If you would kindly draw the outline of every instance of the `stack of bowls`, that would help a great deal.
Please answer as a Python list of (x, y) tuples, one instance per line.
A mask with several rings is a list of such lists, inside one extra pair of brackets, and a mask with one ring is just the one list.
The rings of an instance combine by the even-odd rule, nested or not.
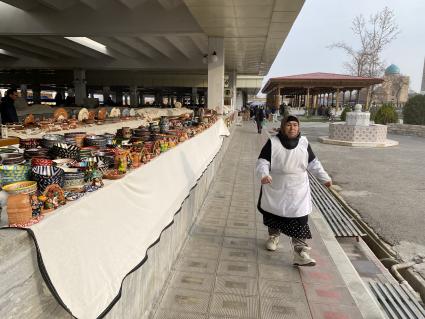
[(141, 141), (149, 141), (150, 139), (150, 133), (149, 129), (142, 127), (139, 128), (134, 130), (133, 131), (133, 136), (138, 137), (139, 137), (143, 140)]
[(94, 156), (94, 155), (99, 149), (98, 147), (92, 146), (88, 146), (90, 147), (85, 147), (81, 148), (80, 153), (80, 157), (81, 159)]
[(0, 154), (0, 163), (4, 165), (8, 165), (21, 164), (25, 161), (24, 155), (20, 153), (3, 153), (5, 154)]
[(48, 134), (44, 135), (41, 141), (41, 146), (45, 148), (50, 149), (55, 144), (64, 142), (64, 136), (57, 134)]
[(85, 137), (84, 142), (86, 146), (96, 146), (100, 148), (105, 148), (107, 144), (107, 140), (105, 136), (99, 135), (90, 135)]
[(72, 132), (70, 133), (66, 133), (64, 134), (65, 140), (66, 143), (76, 145), (79, 147), (83, 147), (84, 145), (84, 138), (85, 138), (87, 134), (84, 132)]
[(107, 133), (106, 132), (103, 136), (107, 139), (106, 140), (107, 145), (113, 145), (113, 141), (115, 137), (115, 134)]
[(153, 122), (149, 123), (149, 130), (151, 134), (158, 133), (160, 133), (160, 127), (156, 122)]
[(160, 132), (163, 133), (167, 133), (169, 129), (169, 120), (166, 118), (168, 117), (162, 116), (160, 120), (159, 127), (160, 125)]
[(26, 165), (0, 165), (0, 183), (3, 185), (11, 184), (12, 183), (22, 181), (29, 180), (30, 174), (30, 167)]
[(19, 147), (23, 149), (30, 149), (37, 148), (39, 145), (40, 147), (41, 139), (35, 138), (34, 138), (30, 138), (26, 139), (20, 139), (20, 142)]
[(74, 172), (70, 172), (72, 171), (65, 172), (64, 177), (64, 184), (63, 188), (66, 189), (75, 188), (79, 188), (84, 186), (85, 182), (84, 177), (85, 179), (85, 173), (77, 170)]
[(45, 148), (35, 148), (31, 149), (26, 149), (24, 152), (24, 157), (26, 160), (30, 160), (35, 157), (46, 158), (50, 157), (49, 156), (49, 150)]
[(115, 162), (115, 154), (113, 151), (106, 149), (105, 150), (101, 150), (95, 153), (95, 156), (100, 158), (106, 167), (113, 167)]
[(77, 160), (80, 158), (80, 149), (78, 146), (70, 144), (62, 143), (56, 143), (58, 144), (54, 144), (50, 151), (53, 157), (56, 158), (71, 158)]
[(58, 184), (62, 188), (64, 184), (64, 170), (56, 166), (36, 166), (32, 168), (32, 177), (36, 182), (37, 180), (38, 188), (43, 193), (46, 187), (52, 184)]

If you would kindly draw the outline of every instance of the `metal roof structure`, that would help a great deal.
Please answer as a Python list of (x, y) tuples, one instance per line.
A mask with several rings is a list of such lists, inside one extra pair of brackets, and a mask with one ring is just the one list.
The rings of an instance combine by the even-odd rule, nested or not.
[(333, 91), (329, 89), (348, 90), (359, 89), (384, 82), (383, 78), (377, 78), (361, 77), (348, 75), (318, 72), (314, 73), (296, 75), (270, 78), (262, 90), (262, 93), (268, 93), (279, 88), (284, 95), (295, 94), (299, 94), (309, 89), (313, 89), (317, 93)]
[(73, 68), (123, 70), (206, 70), (201, 58), (208, 53), (208, 38), (215, 37), (224, 38), (225, 54), (225, 66), (227, 70), (234, 70), (239, 74), (266, 75), (302, 7), (305, 0), (124, 0), (2, 0), (0, 4), (0, 69), (68, 69)]

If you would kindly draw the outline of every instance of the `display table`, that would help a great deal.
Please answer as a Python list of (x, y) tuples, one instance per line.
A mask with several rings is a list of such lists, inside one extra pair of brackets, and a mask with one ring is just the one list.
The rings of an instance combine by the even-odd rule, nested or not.
[[(223, 137), (229, 133), (222, 119), (215, 124), (198, 135), (170, 150), (140, 168), (135, 170), (120, 180), (109, 183), (102, 189), (88, 195), (57, 210), (38, 224), (32, 226), (29, 231), (37, 246), (38, 263), (42, 274), (51, 291), (69, 312), (77, 318), (95, 318), (108, 312), (113, 304), (118, 301), (124, 278), (145, 262), (146, 252), (160, 237), (162, 232), (176, 219), (175, 215), (179, 210), (191, 212), (193, 218), (194, 211), (181, 205), (193, 195), (199, 209), (199, 195), (192, 194), (202, 180), (203, 188), (197, 190), (204, 196), (206, 191), (205, 173), (211, 166), (222, 145)], [(2, 314), (2, 304), (11, 302), (10, 292), (13, 291), (13, 269), (7, 266), (12, 262), (6, 258), (23, 253), (16, 242), (7, 241), (7, 237), (16, 234), (16, 230), (5, 229), (0, 231), (0, 241), (8, 243), (0, 248), (0, 266), (1, 282), (9, 283), (4, 290), (0, 289), (0, 318), (9, 313)], [(66, 317), (66, 313), (59, 308), (59, 313), (54, 312), (56, 318)], [(48, 306), (58, 308), (58, 304), (52, 303)], [(24, 263), (34, 262), (25, 257)], [(174, 245), (178, 245), (179, 241), (171, 239)], [(168, 260), (175, 252), (169, 251)], [(28, 307), (28, 303), (23, 302), (22, 307)], [(191, 225), (190, 219), (183, 224)], [(178, 218), (187, 218), (180, 213)], [(148, 287), (155, 292), (157, 287)], [(21, 236), (20, 241), (29, 240)], [(10, 254), (10, 250), (15, 250), (14, 254)]]
[(8, 146), (16, 144), (19, 144), (19, 138), (15, 137), (11, 137), (7, 138), (0, 138), (0, 147)]

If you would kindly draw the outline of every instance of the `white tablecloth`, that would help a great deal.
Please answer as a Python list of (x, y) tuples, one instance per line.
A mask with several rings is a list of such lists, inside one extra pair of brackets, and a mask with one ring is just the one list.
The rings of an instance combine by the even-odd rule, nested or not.
[(220, 149), (224, 135), (229, 135), (229, 131), (221, 119), (209, 129), (172, 149), (121, 179), (108, 184), (102, 189), (88, 195), (57, 210), (38, 224), (31, 227), (38, 245), (46, 272), (57, 294), (72, 314), (78, 318), (95, 318), (105, 310), (118, 293), (123, 279), (144, 258), (148, 247), (157, 240), (161, 232), (171, 221), (191, 189)]

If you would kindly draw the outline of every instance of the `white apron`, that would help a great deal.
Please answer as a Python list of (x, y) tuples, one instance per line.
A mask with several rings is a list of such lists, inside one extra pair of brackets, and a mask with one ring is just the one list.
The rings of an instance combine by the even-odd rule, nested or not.
[(312, 206), (309, 182), (307, 171), (308, 161), (308, 140), (304, 137), (300, 138), (297, 147), (291, 150), (285, 148), (282, 144), (277, 136), (270, 137), (272, 147), (270, 175), (273, 183), (262, 185), (261, 208), (265, 211), (283, 217), (301, 217), (310, 214), (312, 210)]

